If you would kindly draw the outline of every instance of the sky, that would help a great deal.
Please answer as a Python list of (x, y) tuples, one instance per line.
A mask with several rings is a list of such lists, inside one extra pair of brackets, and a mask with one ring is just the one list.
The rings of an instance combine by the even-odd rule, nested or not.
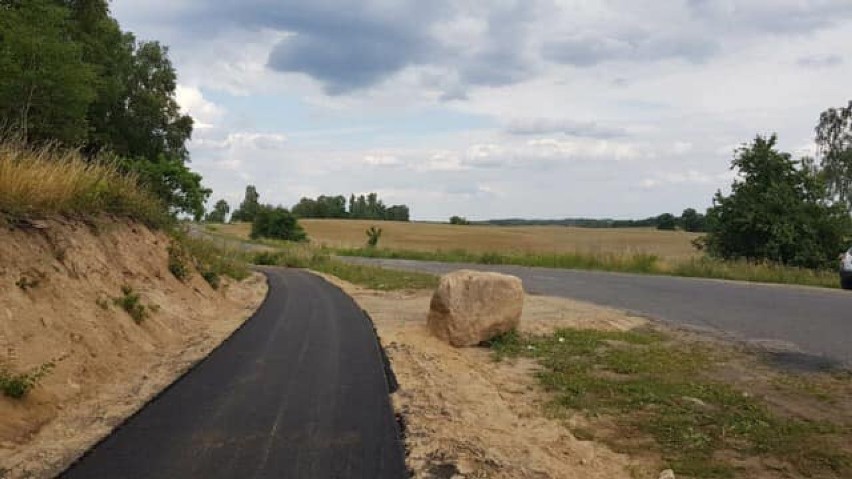
[(178, 74), (177, 100), (196, 121), (191, 146), (192, 166), (213, 190), (211, 203), (222, 197), (236, 208), (248, 184), (256, 185), (262, 202), (290, 206), (305, 196), (377, 192), (386, 204), (409, 204), (414, 220), (443, 220), (454, 214), (472, 219), (593, 217), (638, 218), (710, 207), (714, 192), (727, 190), (734, 176), (729, 165), (736, 149), (759, 135), (779, 134), (779, 147), (798, 156), (813, 154), (813, 131), (823, 109), (845, 105), (852, 97), (848, 84), (852, 74), (852, 2), (846, 0), (315, 0), (114, 0), (110, 7), (122, 26), (142, 40), (157, 40), (167, 45)]

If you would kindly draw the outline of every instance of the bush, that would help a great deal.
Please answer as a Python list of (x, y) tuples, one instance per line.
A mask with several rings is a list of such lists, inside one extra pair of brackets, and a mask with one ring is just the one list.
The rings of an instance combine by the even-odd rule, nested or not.
[(203, 278), (214, 290), (219, 288), (220, 284), (220, 278), (219, 274), (214, 271), (210, 270), (206, 270), (201, 273)]
[(133, 290), (132, 287), (126, 285), (121, 288), (123, 296), (114, 299), (115, 304), (119, 306), (130, 315), (133, 320), (138, 324), (144, 321), (148, 317), (149, 312), (145, 306), (141, 302), (140, 295)]
[(707, 216), (709, 233), (706, 242), (707, 251), (712, 256), (728, 260), (745, 260), (749, 262), (769, 261), (786, 265), (807, 268), (828, 268), (834, 266), (837, 254), (846, 248), (845, 241), (852, 230), (852, 221), (844, 204), (829, 202), (825, 182), (806, 162), (792, 160), (790, 154), (776, 151), (777, 136), (767, 138), (757, 137), (752, 144), (741, 147), (731, 165), (739, 172), (739, 178), (733, 182), (731, 194), (727, 197), (718, 192)]
[(382, 229), (372, 226), (365, 232), (368, 238), (367, 243), (368, 248), (375, 248), (377, 245), (382, 234)]
[(665, 230), (672, 231), (676, 229), (677, 224), (677, 220), (674, 215), (669, 213), (665, 213), (657, 217), (656, 221), (658, 230)]
[(40, 382), (56, 365), (52, 362), (48, 362), (27, 373), (17, 374), (13, 374), (4, 369), (0, 369), (0, 390), (6, 396), (14, 399), (18, 399), (22, 398)]
[(469, 225), (470, 223), (466, 218), (458, 216), (452, 216), (448, 222), (452, 225)]
[(173, 242), (167, 247), (168, 255), (168, 268), (175, 278), (182, 281), (188, 277), (190, 273), (187, 254), (183, 247), (178, 242)]
[(307, 236), (302, 228), (299, 224), (297, 218), (286, 209), (282, 207), (274, 207), (266, 205), (259, 208), (253, 221), (250, 235), (251, 239), (265, 238), (278, 239), (287, 241), (300, 242), (307, 240)]

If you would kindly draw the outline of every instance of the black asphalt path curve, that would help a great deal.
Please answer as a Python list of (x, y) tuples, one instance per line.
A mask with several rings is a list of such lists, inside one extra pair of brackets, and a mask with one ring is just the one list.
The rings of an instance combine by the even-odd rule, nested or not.
[(791, 352), (773, 353), (773, 359), (791, 367), (809, 369), (839, 366), (852, 367), (852, 291), (726, 281), (707, 279), (497, 265), (452, 264), (433, 262), (340, 257), (345, 261), (382, 267), (442, 274), (463, 268), (506, 273), (520, 277), (529, 293), (565, 297), (618, 308), (678, 325), (691, 327), (776, 350), (785, 350)]
[(318, 277), (305, 272), (272, 268), (264, 270), (269, 280), (269, 295), (255, 315), (216, 351), (118, 429), (60, 477), (67, 479), (102, 479), (335, 478), (396, 479), (407, 477), (403, 449), (391, 406), (382, 357), (372, 324), (349, 296)]

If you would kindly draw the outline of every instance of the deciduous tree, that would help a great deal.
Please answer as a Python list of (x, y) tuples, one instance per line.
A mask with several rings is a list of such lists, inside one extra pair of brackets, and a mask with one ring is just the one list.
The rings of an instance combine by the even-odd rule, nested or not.
[(206, 216), (206, 221), (213, 223), (225, 223), (227, 219), (227, 216), (230, 211), (230, 207), (224, 199), (219, 199), (215, 204), (212, 211)]
[(259, 195), (254, 185), (248, 185), (246, 188), (244, 199), (237, 210), (233, 212), (231, 221), (236, 222), (253, 222), (260, 207), (259, 200)]
[(821, 268), (833, 265), (837, 254), (844, 249), (844, 241), (852, 229), (849, 215), (844, 205), (826, 201), (826, 186), (822, 179), (789, 155), (776, 149), (777, 136), (767, 138), (758, 136), (752, 143), (741, 148), (732, 162), (732, 168), (738, 171), (740, 177), (733, 182), (729, 197), (718, 191), (707, 217), (708, 223), (707, 250), (711, 255), (725, 259), (767, 260), (790, 265), (811, 268)]

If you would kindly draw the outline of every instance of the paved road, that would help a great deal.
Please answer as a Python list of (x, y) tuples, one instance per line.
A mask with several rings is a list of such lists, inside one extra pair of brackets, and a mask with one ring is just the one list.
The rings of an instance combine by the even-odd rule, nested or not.
[(216, 351), (61, 476), (68, 479), (205, 478), (354, 478), (377, 479), (406, 477), (402, 447), (389, 401), (388, 387), (377, 341), (370, 322), (347, 295), (310, 273), (267, 268), (270, 287), (269, 296), (252, 319)]
[(852, 365), (852, 292), (824, 289), (752, 284), (700, 279), (507, 266), (468, 265), (400, 260), (382, 260), (362, 258), (340, 258), (347, 261), (441, 274), (463, 268), (503, 272), (521, 277), (529, 293), (573, 298), (627, 310), (674, 323), (720, 332), (737, 339), (760, 342), (780, 342), (813, 357), (789, 357), (802, 361), (820, 363), (820, 358)]

